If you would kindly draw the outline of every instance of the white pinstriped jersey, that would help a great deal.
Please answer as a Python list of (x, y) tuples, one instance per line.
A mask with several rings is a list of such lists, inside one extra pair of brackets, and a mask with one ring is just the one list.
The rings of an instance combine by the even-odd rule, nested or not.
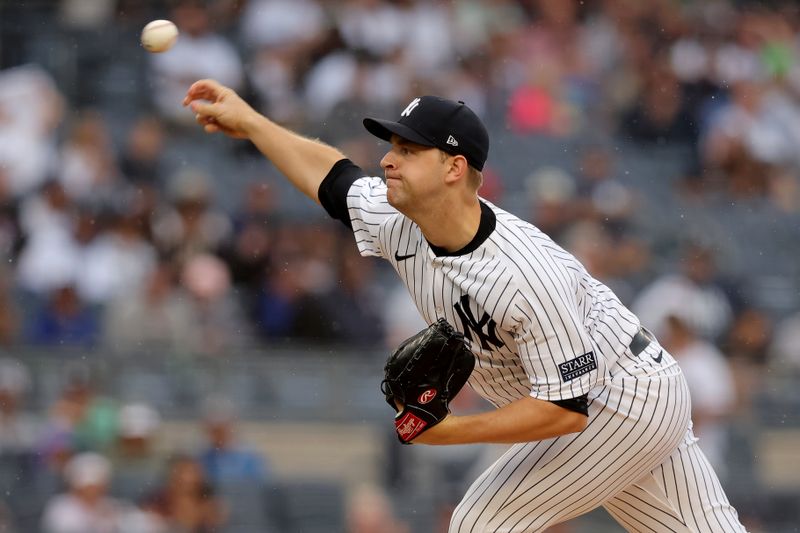
[(494, 405), (501, 406), (528, 395), (548, 401), (570, 399), (586, 394), (600, 383), (624, 352), (640, 326), (638, 320), (605, 285), (591, 277), (579, 262), (534, 226), (482, 200), (482, 230), (494, 222), (494, 228), (475, 249), (459, 255), (436, 255), (416, 224), (387, 204), (384, 180), (377, 177), (365, 177), (354, 181), (348, 192), (347, 205), (358, 248), (362, 254), (383, 257), (391, 262), (406, 285), (418, 309), (429, 324), (442, 317), (466, 335), (477, 358), (475, 369), (470, 379), (471, 386)]
[(745, 531), (691, 432), (689, 390), (673, 357), (654, 339), (640, 333), (639, 321), (606, 286), (591, 277), (578, 261), (532, 225), (482, 200), (480, 226), (474, 239), (463, 249), (450, 254), (427, 243), (418, 226), (388, 204), (383, 179), (363, 176), (363, 171), (345, 159), (336, 163), (319, 188), (319, 200), (329, 213), (352, 228), (361, 254), (383, 257), (393, 264), (427, 323), (443, 317), (469, 339), (477, 360), (469, 382), (474, 389), (498, 407), (528, 396), (560, 403), (578, 397), (588, 398), (587, 426), (583, 431), (545, 440), (515, 444), (473, 483), (451, 517), (449, 533), (515, 533), (539, 531), (602, 505), (629, 531), (715, 532)]

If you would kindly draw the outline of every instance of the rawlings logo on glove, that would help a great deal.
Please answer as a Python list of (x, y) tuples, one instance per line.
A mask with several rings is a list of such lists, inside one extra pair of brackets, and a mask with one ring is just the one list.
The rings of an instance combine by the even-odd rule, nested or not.
[(410, 412), (406, 412), (405, 414), (399, 413), (395, 420), (395, 425), (396, 431), (402, 443), (406, 443), (414, 439), (417, 435), (421, 433), (427, 425), (427, 423)]
[(418, 403), (423, 404), (429, 403), (433, 399), (435, 398), (436, 394), (436, 389), (429, 389), (424, 392), (420, 395), (418, 399)]
[(423, 432), (437, 424), (449, 414), (449, 402), (462, 389), (474, 367), (475, 359), (462, 334), (458, 332), (443, 319), (438, 321), (405, 341), (390, 355), (384, 368), (385, 378), (382, 382), (381, 389), (385, 396), (387, 403), (397, 411), (399, 403), (402, 407), (395, 417), (395, 426), (399, 440), (406, 445)]

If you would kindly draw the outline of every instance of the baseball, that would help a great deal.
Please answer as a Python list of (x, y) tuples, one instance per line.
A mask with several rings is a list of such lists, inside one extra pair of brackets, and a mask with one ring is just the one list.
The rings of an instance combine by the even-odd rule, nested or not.
[(142, 46), (148, 51), (152, 53), (159, 53), (167, 51), (173, 46), (177, 39), (179, 33), (175, 24), (168, 20), (154, 20), (147, 24), (142, 30), (141, 39)]

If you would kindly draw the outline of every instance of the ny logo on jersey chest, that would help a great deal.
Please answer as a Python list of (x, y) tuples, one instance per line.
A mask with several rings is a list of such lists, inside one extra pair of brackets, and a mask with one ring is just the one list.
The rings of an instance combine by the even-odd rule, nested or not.
[(484, 312), (480, 320), (476, 320), (469, 305), (469, 299), (467, 295), (463, 295), (460, 299), (460, 302), (455, 302), (454, 307), (462, 322), (465, 335), (472, 341), (473, 339), (473, 334), (477, 336), (483, 349), (489, 350), (491, 345), (495, 347), (499, 347), (503, 345), (497, 336), (496, 322), (490, 317), (488, 313)]

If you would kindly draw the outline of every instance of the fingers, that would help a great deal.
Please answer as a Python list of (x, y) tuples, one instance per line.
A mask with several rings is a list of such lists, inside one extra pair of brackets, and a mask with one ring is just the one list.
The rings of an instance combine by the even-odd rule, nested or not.
[(245, 136), (228, 128), (225, 127), (216, 121), (213, 117), (197, 114), (195, 117), (196, 122), (201, 125), (206, 133), (214, 133), (221, 132), (236, 138), (245, 138)]
[(204, 103), (200, 101), (191, 101), (191, 107), (192, 111), (196, 113), (196, 117), (213, 118), (217, 117), (220, 112), (218, 108), (215, 104)]
[(183, 101), (183, 106), (189, 106), (194, 113), (196, 122), (202, 126), (207, 133), (221, 132), (236, 138), (246, 138), (246, 134), (235, 127), (237, 122), (236, 118), (242, 113), (241, 108), (247, 109), (242, 103), (234, 91), (213, 80), (199, 80), (190, 86)]
[(196, 114), (195, 119), (197, 123), (204, 126), (208, 124), (216, 124), (216, 120), (212, 117), (205, 115), (200, 114)]
[(193, 83), (189, 88), (183, 102), (184, 106), (188, 105), (195, 100), (206, 100), (212, 102), (216, 102), (225, 87), (215, 80), (205, 79)]

